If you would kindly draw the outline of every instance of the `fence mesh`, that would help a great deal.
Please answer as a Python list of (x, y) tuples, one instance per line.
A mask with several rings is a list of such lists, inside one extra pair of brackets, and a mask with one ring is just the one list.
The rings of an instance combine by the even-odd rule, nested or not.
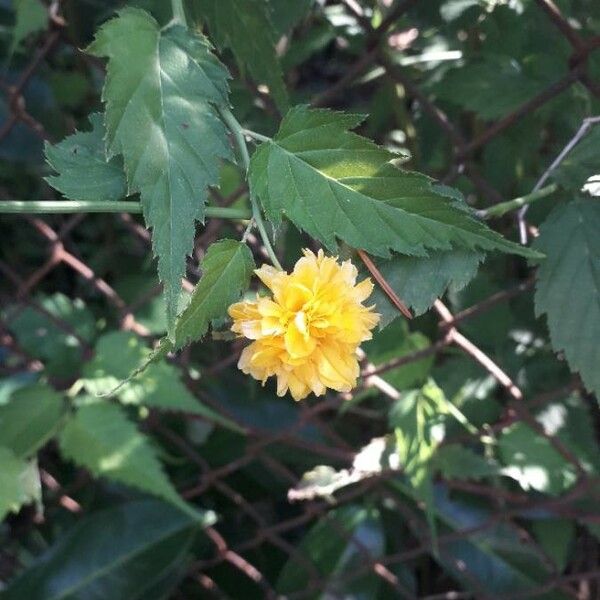
[[(297, 541), (318, 521), (331, 514), (329, 533), (355, 546), (362, 559), (356, 568), (339, 576), (338, 583), (347, 582), (373, 572), (394, 598), (417, 598), (395, 567), (410, 564), (433, 553), (432, 538), (422, 526), (420, 536), (413, 535), (409, 548), (375, 557), (338, 522), (331, 511), (369, 494), (388, 502), (410, 522), (422, 523), (422, 516), (391, 493), (385, 482), (394, 473), (374, 475), (336, 495), (335, 504), (321, 499), (290, 503), (285, 491), (296, 486), (304, 471), (285, 461), (286, 448), (300, 449), (326, 463), (346, 468), (359, 449), (341, 436), (339, 409), (346, 400), (336, 395), (312, 404), (301, 404), (295, 421), (275, 433), (243, 424), (246, 445), (242, 455), (218, 465), (209, 464), (185, 437), (154, 417), (147, 425), (168, 446), (185, 456), (197, 471), (188, 488), (180, 490), (186, 499), (217, 497), (223, 520), (207, 530), (212, 545), (204, 559), (195, 561), (187, 576), (203, 590), (203, 597), (226, 597), (213, 576), (248, 579), (256, 585), (257, 597), (279, 598), (275, 588), (278, 573), (266, 565), (273, 556), (277, 565), (290, 559), (305, 578), (304, 590), (285, 596), (295, 599), (316, 597), (319, 593), (335, 599), (336, 575), (325, 577)], [(580, 508), (582, 498), (600, 500), (598, 483), (589, 478), (579, 460), (556, 436), (548, 434), (529, 411), (545, 406), (579, 386), (578, 382), (523, 403), (522, 391), (497, 362), (460, 331), (465, 322), (521, 294), (531, 293), (533, 280), (527, 280), (454, 314), (440, 300), (433, 306), (439, 318), (439, 338), (431, 346), (375, 367), (364, 361), (361, 387), (374, 387), (394, 401), (399, 393), (379, 376), (387, 370), (414, 362), (454, 346), (486, 370), (505, 390), (506, 404), (501, 419), (472, 435), (473, 439), (522, 420), (536, 430), (573, 466), (579, 479), (570, 491), (559, 498), (541, 498), (472, 482), (448, 482), (452, 488), (491, 500), (496, 511), (482, 523), (438, 536), (439, 555), (443, 560), (445, 547), (459, 539), (477, 541), (502, 523), (511, 523), (521, 532), (523, 546), (537, 544), (519, 523), (518, 514), (548, 509), (572, 519), (586, 518), (600, 524), (600, 518)], [(357, 2), (347, 1), (344, 6), (369, 32), (369, 50), (336, 81), (312, 99), (315, 106), (333, 106), (367, 69), (377, 66), (404, 88), (408, 102), (417, 103), (449, 141), (451, 167), (442, 181), (449, 183), (465, 175), (479, 194), (491, 204), (505, 199), (478, 170), (478, 153), (497, 136), (519, 125), (521, 118), (539, 110), (578, 81), (595, 97), (600, 99), (600, 84), (588, 76), (588, 57), (600, 47), (600, 36), (583, 39), (551, 0), (536, 0), (540, 19), (550, 19), (557, 38), (564, 38), (573, 50), (562, 77), (469, 140), (463, 132), (402, 67), (392, 63), (382, 49), (391, 25), (403, 17), (419, 0), (406, 0), (396, 3), (384, 22), (374, 29)], [(150, 235), (131, 215), (76, 215), (59, 217), (3, 216), (20, 237), (35, 240), (28, 255), (0, 259), (2, 304), (32, 309), (48, 317), (60, 330), (79, 338), (71, 323), (49, 312), (35, 297), (38, 290), (51, 291), (57, 282), (68, 280), (79, 295), (106, 303), (113, 309), (121, 328), (149, 337), (149, 331), (135, 316), (161, 291), (158, 286), (128, 303), (92, 265), (89, 249), (81, 250), (80, 230), (90, 219), (114, 219), (141, 245), (140, 265), (150, 251)], [(15, 83), (0, 82), (9, 114), (0, 128), (0, 144), (20, 124), (45, 141), (56, 141), (29, 112), (24, 94), (33, 76), (62, 45), (70, 44), (55, 1), (49, 8), (49, 28)], [(541, 586), (502, 596), (507, 599), (542, 597), (556, 589), (573, 598), (600, 598), (597, 544), (584, 536), (580, 543), (588, 546), (581, 559), (562, 574), (547, 556), (548, 575)], [(9, 367), (0, 367), (2, 373), (43, 370), (43, 365), (21, 348), (11, 331), (11, 322), (0, 322), (0, 344), (15, 358)], [(49, 472), (42, 472), (43, 482), (52, 498), (65, 509), (77, 512), (82, 508), (73, 497), (87, 481), (85, 475), (64, 487)], [(455, 581), (440, 582), (441, 592), (423, 597), (429, 600), (491, 597), (474, 578), (471, 592), (462, 591)], [(273, 495), (256, 497), (243, 473), (267, 472)], [(196, 257), (218, 236), (224, 222), (214, 218), (197, 236)], [(218, 411), (223, 409), (201, 382), (189, 379), (187, 383), (201, 399)], [(234, 364), (240, 351), (234, 346), (232, 353), (208, 367), (209, 373), (216, 377)], [(308, 442), (297, 433), (309, 424), (317, 429), (328, 443)], [(215, 201), (225, 207), (246, 191), (242, 187), (226, 197), (215, 195)], [(361, 409), (349, 410), (341, 419), (360, 423)], [(191, 266), (185, 289), (191, 289), (199, 274)], [(79, 337), (82, 352), (89, 358), (94, 350)], [(185, 352), (172, 360), (185, 367), (190, 355)], [(101, 250), (110, 255), (110, 247)]]

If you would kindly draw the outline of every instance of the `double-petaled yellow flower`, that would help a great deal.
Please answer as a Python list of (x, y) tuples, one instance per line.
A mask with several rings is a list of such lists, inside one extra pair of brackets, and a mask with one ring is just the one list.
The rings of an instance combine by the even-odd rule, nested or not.
[(356, 352), (361, 342), (371, 339), (371, 331), (379, 321), (379, 315), (373, 312), (373, 307), (366, 307), (362, 304), (372, 292), (373, 285), (368, 278), (356, 284), (357, 268), (349, 261), (338, 263), (335, 258), (305, 250), (304, 255), (296, 264), (291, 274), (266, 265), (255, 272), (273, 295), (235, 303), (228, 309), (233, 321), (232, 331), (254, 341), (242, 351), (238, 365), (241, 370), (264, 383), (271, 376), (277, 376), (277, 395), (282, 396), (289, 390), (295, 400), (303, 399), (310, 393), (320, 396), (329, 388), (346, 393), (356, 386), (359, 368)]

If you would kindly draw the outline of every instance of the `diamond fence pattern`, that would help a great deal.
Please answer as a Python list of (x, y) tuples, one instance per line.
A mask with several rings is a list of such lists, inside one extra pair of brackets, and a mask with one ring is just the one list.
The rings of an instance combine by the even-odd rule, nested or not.
[[(268, 471), (285, 490), (297, 484), (302, 474), (277, 457), (286, 448), (299, 448), (323, 458), (329, 465), (348, 466), (357, 451), (328, 424), (345, 400), (337, 395), (310, 406), (302, 405), (297, 421), (275, 434), (241, 424), (246, 433), (246, 449), (241, 457), (217, 467), (210, 465), (187, 440), (155, 419), (149, 419), (153, 432), (197, 467), (196, 481), (181, 493), (190, 501), (212, 491), (231, 509), (225, 521), (207, 529), (212, 545), (211, 556), (193, 563), (188, 575), (203, 591), (204, 597), (227, 597), (210, 575), (216, 570), (251, 580), (265, 598), (280, 598), (274, 588), (277, 574), (266, 572), (258, 560), (263, 552), (292, 558), (305, 575), (305, 590), (285, 596), (291, 599), (311, 598), (320, 593), (336, 599), (332, 584), (352, 581), (373, 572), (390, 591), (390, 598), (417, 598), (394, 570), (395, 565), (406, 564), (432, 552), (432, 538), (427, 534), (413, 540), (411, 549), (376, 557), (331, 517), (331, 530), (357, 549), (362, 561), (351, 574), (325, 577), (296, 542), (310, 526), (332, 512), (332, 503), (315, 499), (278, 510), (286, 495), (273, 496), (271, 506), (246, 496), (235, 487), (235, 475), (251, 467)], [(531, 407), (542, 407), (579, 387), (579, 382), (523, 403), (523, 393), (502, 367), (460, 331), (462, 323), (534, 287), (531, 278), (518, 286), (504, 290), (454, 315), (439, 299), (433, 307), (439, 318), (440, 338), (429, 347), (376, 367), (364, 361), (361, 386), (374, 387), (394, 401), (400, 394), (379, 376), (385, 371), (417, 361), (454, 345), (482, 367), (503, 387), (507, 401), (502, 419), (472, 437), (495, 431), (522, 420), (544, 437), (574, 467), (579, 479), (570, 492), (558, 498), (539, 500), (478, 483), (451, 481), (448, 486), (496, 501), (497, 510), (488, 520), (473, 527), (438, 536), (438, 553), (443, 559), (445, 546), (459, 539), (476, 539), (506, 521), (518, 527), (517, 516), (525, 511), (551, 509), (566, 517), (599, 520), (578, 508), (581, 498), (600, 500), (598, 484), (589, 478), (579, 460), (557, 437), (547, 434), (530, 412)], [(470, 140), (400, 67), (390, 62), (381, 48), (391, 25), (419, 1), (398, 1), (380, 26), (374, 29), (355, 0), (343, 2), (369, 33), (369, 50), (337, 81), (311, 101), (314, 106), (326, 106), (335, 101), (370, 67), (378, 64), (437, 125), (452, 147), (452, 166), (443, 181), (449, 183), (465, 174), (490, 205), (504, 198), (479, 172), (474, 155), (485, 145), (579, 81), (594, 96), (600, 98), (600, 83), (590, 79), (587, 71), (589, 54), (600, 48), (600, 36), (583, 40), (551, 0), (535, 0), (542, 18), (551, 19), (557, 35), (566, 38), (572, 49), (565, 75)], [(59, 270), (81, 282), (90, 295), (98, 296), (118, 314), (120, 327), (146, 337), (150, 332), (136, 320), (136, 312), (161, 292), (159, 286), (128, 304), (81, 256), (71, 234), (90, 216), (78, 215), (47, 219), (28, 216), (4, 216), (24, 236), (35, 235), (41, 245), (38, 259), (26, 273), (17, 273), (8, 262), (0, 258), (0, 292), (3, 303), (31, 308), (45, 315), (62, 330), (78, 338), (83, 352), (89, 358), (94, 351), (67, 322), (56, 317), (35, 300), (36, 288)], [(51, 139), (46, 129), (28, 112), (23, 93), (33, 76), (50, 54), (67, 41), (55, 1), (49, 8), (49, 28), (30, 61), (14, 84), (0, 82), (10, 114), (0, 126), (0, 143), (21, 122), (43, 140)], [(505, 600), (540, 597), (556, 589), (573, 598), (600, 598), (600, 570), (595, 553), (567, 574), (559, 572), (551, 557), (547, 557), (550, 576), (537, 588), (502, 596)], [(335, 508), (370, 494), (391, 502), (410, 521), (419, 522), (422, 518), (397, 498), (385, 484), (394, 473), (382, 473), (365, 480), (336, 495)], [(44, 367), (19, 347), (8, 322), (0, 321), (0, 344), (19, 360), (13, 370), (39, 371)], [(81, 511), (79, 504), (70, 496), (88, 481), (84, 473), (71, 487), (64, 487), (48, 473), (42, 471), (42, 481), (65, 510)], [(460, 591), (455, 583), (448, 584), (450, 591), (420, 598), (433, 599), (491, 598), (472, 577), (474, 592)], [(103, 217), (118, 219), (150, 251), (150, 234), (128, 214)], [(218, 237), (223, 222), (213, 218), (197, 237), (196, 248), (199, 253)], [(307, 443), (297, 432), (308, 424), (316, 426), (329, 443)], [(233, 354), (209, 368), (213, 376), (235, 364), (240, 350), (235, 348)], [(200, 398), (218, 411), (223, 409), (196, 381), (187, 381)], [(231, 204), (246, 190), (242, 187), (226, 198), (216, 194), (215, 199), (221, 205)], [(184, 286), (190, 291), (199, 274), (191, 268)], [(525, 546), (536, 542), (520, 527)], [(258, 242), (250, 238), (259, 259), (263, 257)], [(185, 366), (188, 357), (185, 352), (174, 360)], [(530, 229), (521, 213), (519, 226), (526, 232)], [(10, 370), (0, 366), (0, 374), (10, 374)]]

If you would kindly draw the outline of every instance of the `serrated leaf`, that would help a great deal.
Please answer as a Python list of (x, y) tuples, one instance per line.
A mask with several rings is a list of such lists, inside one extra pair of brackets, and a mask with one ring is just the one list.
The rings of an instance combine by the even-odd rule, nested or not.
[[(429, 257), (425, 258), (406, 256), (395, 256), (388, 260), (378, 259), (375, 262), (382, 275), (398, 296), (407, 306), (411, 307), (417, 316), (429, 310), (437, 298), (441, 297), (447, 290), (458, 291), (467, 285), (476, 275), (479, 265), (485, 259), (483, 254), (461, 250), (453, 250), (446, 252), (431, 252)], [(391, 302), (383, 290), (377, 284), (369, 301), (374, 303), (382, 316), (379, 323), (379, 328), (384, 328), (401, 314)]]
[(275, 47), (277, 35), (271, 21), (270, 6), (266, 0), (193, 0), (191, 6), (194, 15), (207, 24), (211, 34), (211, 38), (220, 49), (230, 48), (242, 71), (248, 70), (257, 83), (267, 84), (279, 108), (285, 111), (288, 107), (288, 97)]
[(109, 478), (170, 502), (185, 512), (194, 515), (194, 510), (183, 501), (167, 477), (153, 449), (148, 440), (127, 417), (119, 406), (106, 403), (97, 403), (82, 406), (70, 420), (59, 435), (59, 443), (62, 454), (68, 459), (87, 469), (96, 476)]
[[(235, 424), (201, 402), (199, 398), (194, 396), (181, 380), (181, 374), (178, 369), (162, 360), (156, 360), (135, 378), (129, 380), (115, 392), (116, 397), (124, 404), (143, 406), (169, 411), (182, 411), (189, 414), (201, 416), (235, 430), (241, 430)], [(82, 383), (88, 393), (101, 396), (114, 389), (143, 363), (147, 361), (152, 352), (140, 338), (131, 332), (114, 331), (103, 336), (97, 342), (94, 359), (84, 366)]]
[(19, 458), (25, 458), (31, 456), (51, 438), (57, 431), (63, 419), (65, 411), (65, 403), (62, 395), (46, 385), (38, 384), (19, 389), (12, 394), (8, 403), (0, 407), (0, 445), (10, 448)]
[(201, 339), (205, 334), (211, 322), (226, 315), (228, 307), (234, 302), (238, 300), (243, 291), (248, 287), (249, 281), (255, 266), (252, 254), (246, 244), (233, 240), (225, 239), (212, 244), (208, 249), (201, 265), (202, 271), (202, 277), (194, 289), (190, 301), (178, 319), (175, 328), (175, 348), (178, 349), (194, 341)]
[(10, 512), (17, 512), (22, 505), (34, 501), (39, 501), (41, 494), (38, 469), (35, 461), (27, 461), (19, 457), (9, 448), (0, 445), (0, 522)]
[(536, 315), (546, 314), (552, 345), (556, 351), (563, 351), (571, 369), (580, 373), (584, 383), (589, 390), (600, 393), (600, 343), (600, 258), (600, 202), (594, 199), (577, 199), (555, 209), (541, 227), (535, 246), (547, 254), (547, 259), (538, 267), (535, 297)]
[[(252, 255), (245, 243), (226, 239), (214, 243), (209, 247), (201, 264), (203, 275), (192, 293), (189, 303), (179, 316), (175, 324), (173, 340), (167, 337), (163, 338), (156, 348), (142, 364), (105, 395), (112, 395), (119, 392), (126, 385), (145, 372), (148, 366), (163, 358), (171, 351), (180, 349), (184, 346), (203, 337), (211, 323), (225, 315), (229, 306), (239, 298), (241, 294), (248, 286), (249, 280), (255, 265)], [(233, 427), (232, 422), (227, 422), (229, 427)], [(221, 416), (219, 422), (226, 423)]]
[[(6, 600), (16, 600), (24, 598), (31, 600), (87, 600), (91, 598), (109, 598), (113, 600), (137, 600), (148, 597), (179, 571), (180, 565), (188, 562), (189, 548), (198, 530), (198, 523), (167, 504), (154, 500), (140, 500), (126, 503), (90, 514), (68, 531), (29, 568), (24, 571), (1, 595)], [(210, 525), (214, 520), (210, 513), (205, 513), (201, 525)], [(175, 577), (171, 585), (164, 589), (164, 598), (180, 579)]]
[(92, 114), (89, 119), (92, 126), (92, 131), (77, 132), (54, 145), (47, 142), (45, 148), (46, 162), (59, 174), (46, 177), (47, 182), (66, 197), (73, 200), (94, 201), (116, 201), (126, 196), (127, 186), (121, 157), (106, 158), (104, 141), (105, 131), (102, 114)]
[(208, 186), (218, 184), (221, 158), (231, 158), (226, 129), (216, 114), (215, 105), (227, 105), (227, 71), (213, 55), (206, 39), (176, 24), (161, 30), (150, 14), (138, 9), (126, 8), (101, 28), (89, 50), (94, 55), (109, 58), (107, 79), (103, 92), (106, 109), (106, 144), (108, 157), (123, 154), (129, 193), (140, 192), (146, 224), (153, 229), (153, 250), (158, 259), (159, 276), (164, 285), (169, 331), (173, 332), (187, 256), (192, 250), (196, 221), (203, 221)]
[(443, 476), (448, 479), (469, 480), (479, 480), (499, 473), (499, 468), (497, 464), (465, 447), (455, 444), (441, 446), (436, 453), (433, 459), (433, 466), (440, 471)]
[(378, 256), (389, 257), (391, 251), (414, 256), (428, 256), (429, 251), (459, 249), (500, 250), (530, 257), (539, 255), (528, 249), (508, 241), (471, 216), (467, 209), (443, 189), (435, 187), (431, 179), (419, 173), (403, 171), (390, 163), (396, 156), (349, 130), (359, 124), (363, 117), (300, 106), (291, 110), (282, 122), (279, 132), (272, 140), (261, 145), (252, 157), (249, 178), (252, 193), (260, 199), (270, 220), (278, 226), (283, 212), (301, 229), (320, 241), (333, 253), (337, 250), (336, 238)]

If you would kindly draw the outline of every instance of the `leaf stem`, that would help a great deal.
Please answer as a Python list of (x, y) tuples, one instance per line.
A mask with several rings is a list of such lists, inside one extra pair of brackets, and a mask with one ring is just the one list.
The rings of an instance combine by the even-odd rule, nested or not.
[[(135, 201), (6, 201), (0, 201), (0, 214), (61, 214), (84, 213), (142, 213), (142, 205)], [(216, 218), (246, 220), (252, 218), (248, 209), (224, 207), (206, 207), (205, 212), (207, 217)]]
[(183, 4), (183, 0), (171, 0), (171, 3), (174, 21), (182, 25), (187, 26), (187, 21)]
[(477, 214), (480, 218), (487, 219), (500, 217), (513, 210), (515, 210), (527, 205), (552, 194), (558, 189), (558, 185), (554, 183), (549, 185), (524, 196), (503, 202), (484, 210), (478, 211)]
[(259, 141), (264, 142), (268, 142), (272, 141), (272, 139), (268, 137), (249, 129), (243, 129), (242, 131), (244, 135), (245, 135)]
[[(232, 133), (239, 151), (244, 169), (247, 175), (250, 167), (250, 158), (247, 147), (245, 137), (246, 134), (258, 138), (259, 134), (253, 132), (249, 132), (243, 128), (228, 108), (220, 107), (219, 112), (222, 118)], [(273, 249), (256, 197), (251, 192), (250, 197), (252, 208), (252, 215), (268, 255), (273, 265), (282, 271), (283, 269)], [(264, 139), (269, 140), (263, 136), (259, 136)], [(244, 234), (246, 236), (248, 232)]]

